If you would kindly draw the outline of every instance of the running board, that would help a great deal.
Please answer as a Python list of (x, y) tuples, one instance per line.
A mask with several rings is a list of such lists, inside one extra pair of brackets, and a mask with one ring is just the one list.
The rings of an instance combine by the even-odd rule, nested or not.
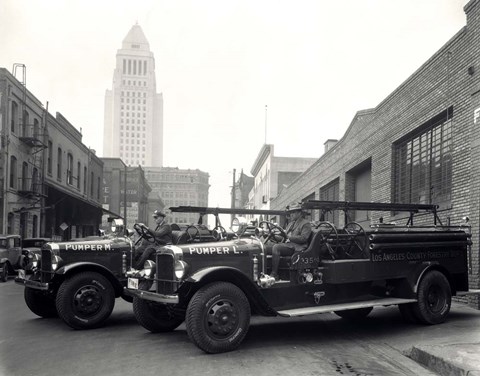
[(472, 295), (476, 295), (480, 294), (480, 289), (470, 289), (467, 291), (458, 291), (456, 292), (456, 296), (463, 296)]
[(345, 310), (358, 309), (370, 307), (381, 306), (396, 305), (400, 304), (413, 303), (417, 301), (416, 299), (390, 298), (381, 298), (379, 299), (369, 300), (349, 303), (335, 304), (321, 306), (309, 307), (286, 310), (278, 311), (277, 313), (282, 316), (287, 317), (292, 317), (301, 316), (339, 311)]

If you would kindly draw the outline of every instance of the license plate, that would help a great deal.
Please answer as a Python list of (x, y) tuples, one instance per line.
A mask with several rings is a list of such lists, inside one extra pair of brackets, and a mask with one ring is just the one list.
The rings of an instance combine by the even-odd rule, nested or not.
[(25, 279), (25, 270), (21, 269), (19, 270), (18, 271), (18, 278), (23, 279)]
[(128, 288), (133, 289), (138, 289), (139, 278), (128, 278), (128, 282), (127, 284)]

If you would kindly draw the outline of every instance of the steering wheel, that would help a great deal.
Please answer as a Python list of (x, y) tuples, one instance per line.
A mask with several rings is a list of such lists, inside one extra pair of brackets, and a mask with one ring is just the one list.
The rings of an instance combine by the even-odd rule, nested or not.
[(155, 236), (153, 232), (146, 226), (142, 223), (135, 223), (133, 226), (134, 230), (137, 232), (140, 237), (153, 244), (155, 243)]
[(196, 240), (200, 240), (200, 233), (197, 227), (193, 225), (189, 225), (186, 230), (188, 238), (187, 242), (193, 242)]
[(359, 223), (355, 222), (351, 222), (345, 225), (344, 230), (349, 236), (349, 246), (345, 253), (348, 257), (353, 258), (358, 258), (357, 256), (359, 253), (361, 258), (367, 258), (365, 251), (367, 244), (367, 236), (363, 228)]
[(319, 223), (315, 228), (318, 232), (320, 232), (322, 236), (321, 244), (325, 244), (331, 258), (335, 260), (337, 252), (339, 240), (338, 233), (334, 225), (328, 221), (324, 221)]
[(263, 243), (265, 244), (270, 240), (275, 243), (285, 243), (288, 238), (288, 237), (284, 229), (281, 227), (268, 221), (261, 221), (258, 227), (264, 228), (264, 224), (268, 231), (268, 234), (264, 240)]
[(226, 239), (227, 235), (226, 229), (223, 226), (219, 225), (220, 226), (216, 226), (212, 231), (212, 234), (217, 241), (219, 241), (225, 239)]

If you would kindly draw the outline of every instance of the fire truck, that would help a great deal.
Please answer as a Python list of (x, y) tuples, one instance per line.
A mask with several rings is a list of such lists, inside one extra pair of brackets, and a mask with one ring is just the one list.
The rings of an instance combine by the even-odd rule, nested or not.
[[(248, 332), (251, 315), (294, 317), (333, 312), (343, 319), (358, 320), (367, 316), (377, 306), (397, 306), (405, 320), (428, 325), (439, 324), (446, 320), (450, 310), (452, 297), (480, 292), (469, 290), (468, 274), (472, 243), (469, 223), (445, 224), (440, 221), (437, 205), (323, 201), (311, 200), (303, 203), (303, 210), (318, 211), (320, 218), (325, 218), (325, 214), (339, 212), (344, 214), (344, 225), (339, 226), (324, 220), (312, 223), (312, 233), (306, 250), (280, 259), (280, 280), (271, 277), (271, 244), (284, 241), (288, 238), (282, 227), (270, 221), (261, 221), (253, 233), (225, 241), (197, 244), (167, 245), (156, 251), (155, 259), (145, 262), (142, 278), (129, 277), (125, 293), (133, 297), (133, 309), (138, 322), (150, 332), (169, 332), (185, 322), (188, 335), (194, 344), (207, 353), (217, 353), (231, 351), (239, 347)], [(366, 226), (352, 220), (352, 214), (360, 210), (373, 214), (377, 221)], [(383, 221), (382, 211), (389, 216), (403, 214), (405, 219), (399, 224)]]

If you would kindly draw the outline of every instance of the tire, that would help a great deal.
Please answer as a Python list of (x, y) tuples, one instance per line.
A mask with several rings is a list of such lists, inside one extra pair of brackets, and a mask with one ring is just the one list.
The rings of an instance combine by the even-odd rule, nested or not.
[(420, 322), (419, 321), (415, 314), (414, 309), (415, 303), (409, 303), (405, 304), (402, 304), (398, 305), (399, 310), (405, 322), (414, 324), (418, 324)]
[(450, 310), (451, 304), (451, 289), (448, 281), (444, 274), (438, 271), (429, 271), (422, 279), (418, 287), (417, 297), (418, 301), (413, 305), (413, 312), (420, 322), (429, 325), (438, 324), (444, 322)]
[(249, 302), (243, 291), (233, 284), (225, 282), (214, 282), (203, 287), (197, 291), (188, 304), (186, 316), (186, 327), (189, 338), (202, 350), (208, 353), (218, 353), (231, 351), (237, 348), (246, 336), (249, 327), (251, 314)]
[(41, 291), (26, 287), (24, 291), (24, 296), (25, 302), (27, 306), (31, 311), (38, 316), (45, 318), (57, 317), (58, 315), (55, 304), (55, 299), (45, 293)]
[(108, 279), (102, 275), (96, 272), (81, 272), (66, 279), (61, 285), (58, 291), (56, 299), (56, 307), (59, 315), (66, 324), (75, 329), (90, 329), (102, 326), (111, 313), (113, 309), (115, 301), (115, 295), (113, 287)]
[(175, 330), (185, 319), (176, 315), (164, 305), (148, 301), (135, 297), (133, 300), (133, 310), (138, 323), (148, 330), (153, 333), (168, 332)]
[(9, 275), (8, 269), (9, 271), (8, 263), (4, 263), (3, 265), (2, 272), (0, 274), (0, 282), (7, 282), (8, 278), (8, 273)]
[(334, 312), (335, 314), (344, 319), (353, 321), (356, 320), (360, 320), (366, 318), (368, 315), (373, 309), (373, 307), (364, 307), (366, 308), (361, 308), (349, 310), (335, 311)]

